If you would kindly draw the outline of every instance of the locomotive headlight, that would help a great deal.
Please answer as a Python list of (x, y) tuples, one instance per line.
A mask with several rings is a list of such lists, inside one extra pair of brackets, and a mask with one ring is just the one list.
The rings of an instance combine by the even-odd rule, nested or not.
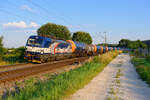
[(29, 47), (26, 47), (26, 51), (31, 51), (33, 50)]
[(40, 53), (43, 54), (44, 52), (44, 50), (41, 50)]

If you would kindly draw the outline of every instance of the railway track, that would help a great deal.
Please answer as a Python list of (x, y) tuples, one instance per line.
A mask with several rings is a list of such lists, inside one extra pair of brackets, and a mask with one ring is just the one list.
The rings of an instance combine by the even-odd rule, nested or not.
[(27, 63), (22, 63), (20, 64), (16, 64), (6, 65), (2, 65), (1, 64), (0, 69), (3, 69), (13, 67), (21, 67), (19, 66), (27, 65)]
[(21, 68), (13, 70), (3, 71), (5, 72), (0, 72), (0, 83), (4, 83), (10, 81), (12, 81), (24, 78), (28, 76), (30, 76), (34, 75), (48, 71), (56, 72), (55, 71), (57, 70), (55, 69), (63, 68), (63, 67), (74, 63), (75, 62), (80, 62), (85, 60), (89, 58), (87, 57), (80, 57), (82, 58), (77, 58), (69, 59), (61, 61), (57, 61), (52, 63), (41, 64), (37, 65), (39, 64), (33, 66)]

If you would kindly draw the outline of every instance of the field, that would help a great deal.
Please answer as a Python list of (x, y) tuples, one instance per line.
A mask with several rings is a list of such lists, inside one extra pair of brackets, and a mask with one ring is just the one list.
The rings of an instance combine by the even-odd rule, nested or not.
[(34, 84), (34, 79), (28, 81), (27, 83), (28, 83), (24, 88), (20, 88), (18, 93), (18, 91), (11, 93), (8, 92), (6, 99), (7, 100), (36, 100), (59, 100), (69, 96), (75, 92), (79, 89), (83, 87), (93, 79), (98, 73), (102, 71), (109, 62), (118, 55), (118, 52), (109, 52), (107, 53), (100, 56), (96, 56), (92, 61), (86, 63), (80, 67), (76, 69), (72, 70), (68, 72), (64, 72), (60, 74), (51, 76), (46, 76), (50, 78), (49, 79), (45, 81), (39, 81), (35, 83)]

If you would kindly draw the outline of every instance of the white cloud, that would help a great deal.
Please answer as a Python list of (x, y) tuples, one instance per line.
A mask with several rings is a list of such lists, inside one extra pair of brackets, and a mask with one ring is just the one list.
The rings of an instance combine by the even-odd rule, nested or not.
[(21, 8), (22, 10), (26, 10), (32, 12), (33, 11), (32, 8), (31, 8), (27, 5), (22, 5)]
[(21, 22), (8, 22), (7, 24), (3, 24), (3, 28), (6, 29), (15, 29), (13, 30), (18, 29), (28, 29), (32, 28), (33, 29), (34, 28), (35, 29), (39, 27), (39, 25), (37, 23), (33, 22), (32, 22), (29, 24), (28, 24), (23, 21), (19, 21)]
[(21, 22), (10, 22), (6, 24), (3, 24), (3, 27), (6, 28), (27, 28), (27, 26), (25, 22), (23, 21), (19, 21)]
[(37, 23), (33, 22), (31, 22), (29, 26), (29, 27), (33, 28), (37, 28), (39, 25)]

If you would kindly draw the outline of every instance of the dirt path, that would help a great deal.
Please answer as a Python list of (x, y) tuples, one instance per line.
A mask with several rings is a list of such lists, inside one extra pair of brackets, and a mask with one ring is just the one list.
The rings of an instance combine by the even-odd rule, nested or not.
[(102, 72), (98, 75), (87, 85), (82, 89), (81, 89), (78, 91), (68, 99), (66, 100), (150, 100), (150, 88), (145, 82), (141, 81), (141, 80), (137, 74), (133, 66), (130, 62), (130, 58), (129, 55), (125, 54), (121, 54), (115, 59), (105, 68), (103, 72)]

